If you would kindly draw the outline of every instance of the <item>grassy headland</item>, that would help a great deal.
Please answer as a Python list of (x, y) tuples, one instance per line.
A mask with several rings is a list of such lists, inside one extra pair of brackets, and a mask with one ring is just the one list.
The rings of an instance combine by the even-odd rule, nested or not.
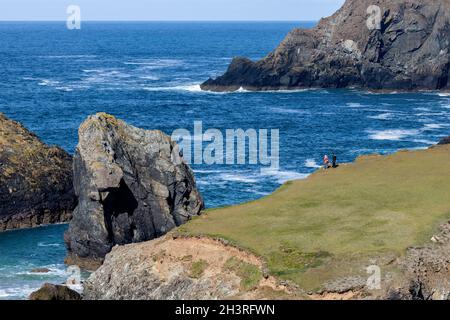
[(288, 182), (273, 194), (262, 199), (236, 206), (209, 210), (202, 216), (181, 227), (179, 231), (184, 234), (220, 237), (249, 250), (265, 259), (272, 274), (281, 278), (294, 281), (306, 290), (322, 289), (324, 283), (337, 278), (358, 275), (366, 275), (366, 266), (376, 263), (388, 269), (391, 260), (403, 254), (408, 247), (426, 243), (440, 224), (450, 217), (450, 144), (419, 151), (404, 151), (388, 156), (369, 156), (361, 157), (351, 164), (341, 165), (338, 169), (320, 170), (303, 180)]

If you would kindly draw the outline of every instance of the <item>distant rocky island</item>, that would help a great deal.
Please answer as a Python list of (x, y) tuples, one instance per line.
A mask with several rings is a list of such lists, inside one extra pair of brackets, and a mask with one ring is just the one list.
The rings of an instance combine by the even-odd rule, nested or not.
[(234, 59), (225, 74), (215, 79), (209, 79), (200, 86), (205, 91), (234, 91), (242, 89), (253, 91), (310, 88), (360, 88), (374, 90), (450, 90), (450, 3), (446, 0), (425, 1), (417, 0), (347, 0), (341, 9), (330, 17), (322, 19), (316, 27), (310, 30), (294, 29), (271, 54), (257, 62), (241, 57)]

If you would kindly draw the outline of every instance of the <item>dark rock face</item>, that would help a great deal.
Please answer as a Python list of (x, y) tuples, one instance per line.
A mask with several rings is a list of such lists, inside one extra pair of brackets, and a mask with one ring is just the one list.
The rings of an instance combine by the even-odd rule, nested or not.
[[(214, 80), (210, 79), (201, 85), (203, 90), (218, 91), (234, 91), (241, 88), (249, 90), (273, 90), (318, 87), (333, 88), (356, 87), (374, 90), (450, 90), (450, 2), (446, 0), (425, 1), (415, 0), (347, 0), (341, 9), (330, 17), (321, 20), (317, 27), (311, 30), (295, 29), (288, 35), (275, 51), (256, 63), (244, 58), (235, 58), (224, 75)], [(379, 7), (374, 9), (373, 4)]]
[(71, 289), (66, 286), (60, 285), (55, 285), (46, 283), (38, 290), (30, 294), (29, 300), (39, 300), (43, 301), (54, 300), (80, 300), (82, 299), (81, 295), (77, 292)]
[(450, 136), (445, 138), (444, 138), (437, 144), (439, 145), (443, 145), (450, 144)]
[(72, 161), (71, 156), (61, 149), (56, 147), (49, 147), (39, 140), (37, 136), (30, 132), (18, 123), (10, 120), (0, 113), (0, 232), (5, 230), (32, 227), (44, 224), (49, 224), (68, 221), (71, 217), (72, 211), (76, 205), (76, 199), (73, 188), (72, 175)]
[(189, 220), (193, 216), (198, 215), (203, 208), (203, 201), (197, 190), (193, 174), (185, 162), (180, 158), (177, 145), (167, 136), (159, 131), (147, 131), (133, 127), (107, 114), (98, 114), (88, 118), (79, 128), (79, 142), (74, 159), (74, 185), (79, 201), (65, 238), (69, 253), (66, 263), (78, 265), (87, 269), (96, 269), (113, 246), (150, 240), (160, 236)]

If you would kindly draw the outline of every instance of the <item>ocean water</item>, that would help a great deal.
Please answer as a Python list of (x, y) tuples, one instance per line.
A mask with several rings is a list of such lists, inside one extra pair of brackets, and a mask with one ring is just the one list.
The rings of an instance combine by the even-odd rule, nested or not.
[[(377, 153), (386, 154), (401, 149), (426, 148), (450, 133), (450, 96), (433, 92), (378, 94), (356, 90), (302, 90), (291, 92), (267, 92), (261, 93), (241, 92), (221, 94), (200, 91), (199, 84), (206, 79), (224, 73), (233, 56), (244, 56), (259, 60), (272, 50), (290, 30), (297, 26), (311, 27), (313, 23), (298, 22), (270, 23), (266, 22), (130, 23), (84, 23), (81, 30), (68, 31), (63, 23), (0, 23), (0, 112), (21, 122), (49, 144), (60, 145), (72, 154), (77, 143), (77, 127), (89, 115), (103, 110), (142, 128), (159, 129), (169, 134), (180, 127), (193, 131), (195, 121), (202, 121), (204, 129), (280, 129), (280, 171), (262, 173), (259, 165), (193, 165), (197, 181), (208, 208), (240, 203), (259, 198), (272, 192), (285, 181), (303, 178), (318, 168), (323, 154), (336, 153), (339, 161), (348, 162), (363, 154)], [(63, 282), (67, 276), (63, 262), (65, 251), (62, 237), (66, 225), (0, 233), (0, 299), (17, 299), (25, 297), (44, 282)], [(29, 273), (35, 267), (47, 267), (52, 271), (44, 276)]]

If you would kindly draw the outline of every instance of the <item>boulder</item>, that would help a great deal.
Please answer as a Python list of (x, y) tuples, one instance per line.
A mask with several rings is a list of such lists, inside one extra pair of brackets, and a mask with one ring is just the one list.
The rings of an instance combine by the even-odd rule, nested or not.
[(40, 289), (30, 294), (29, 300), (80, 300), (82, 299), (81, 295), (77, 292), (63, 285), (57, 285), (45, 283)]
[(166, 135), (159, 131), (148, 131), (134, 127), (105, 113), (99, 113), (88, 118), (79, 128), (79, 141), (74, 158), (74, 188), (79, 201), (68, 230), (65, 235), (65, 241), (69, 252), (66, 262), (92, 270), (98, 268), (105, 256), (114, 246), (150, 240), (163, 235), (172, 229), (184, 223), (201, 212), (203, 208), (203, 201), (197, 189), (193, 173), (179, 154), (178, 146)]
[(448, 0), (425, 1), (417, 0), (347, 0), (342, 7), (332, 16), (322, 19), (314, 29), (296, 29), (289, 33), (279, 46), (265, 58), (255, 63), (242, 57), (234, 59), (225, 74), (215, 79), (210, 79), (201, 85), (203, 90), (216, 91), (234, 91), (241, 88), (249, 90), (267, 90), (290, 89), (318, 87), (331, 88), (355, 87), (373, 90), (417, 90), (421, 89), (442, 90), (450, 90), (450, 4)]
[(70, 220), (72, 211), (77, 203), (73, 188), (72, 169), (72, 159), (70, 155), (60, 148), (47, 146), (34, 134), (30, 132), (20, 124), (9, 119), (0, 112), (0, 232), (5, 230), (34, 227), (39, 225), (65, 222)]

